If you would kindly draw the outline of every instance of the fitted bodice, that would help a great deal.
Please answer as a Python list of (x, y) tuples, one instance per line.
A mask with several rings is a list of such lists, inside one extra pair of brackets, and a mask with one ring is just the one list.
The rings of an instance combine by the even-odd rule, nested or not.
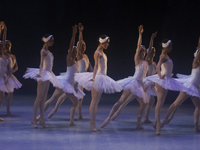
[(192, 70), (190, 80), (191, 84), (192, 83), (197, 87), (199, 87), (200, 81), (200, 67), (197, 68), (193, 69)]
[(79, 73), (84, 72), (86, 72), (89, 67), (89, 59), (87, 59), (83, 57), (82, 59), (78, 60), (79, 72)]
[(106, 75), (107, 73), (107, 57), (104, 53), (100, 58), (98, 64), (99, 64), (98, 67), (97, 73), (100, 74)]
[(44, 57), (43, 66), (44, 71), (45, 70), (52, 71), (53, 65), (53, 60), (54, 58), (52, 53), (46, 53), (48, 54)]
[(0, 58), (0, 77), (4, 77), (4, 76), (7, 72), (7, 65), (9, 64), (9, 60), (8, 59)]
[(166, 76), (171, 77), (173, 68), (173, 61), (170, 59), (169, 58), (166, 62), (162, 63), (161, 68), (161, 74)]
[(133, 77), (137, 79), (135, 80), (142, 80), (146, 75), (148, 70), (148, 66), (144, 66), (146, 65), (143, 63), (141, 63), (135, 66), (135, 72)]
[(147, 76), (150, 76), (155, 74), (156, 72), (156, 66), (154, 65), (149, 65), (148, 68)]
[(77, 65), (75, 64), (71, 65), (73, 66), (67, 67), (67, 72), (65, 74), (65, 78), (69, 83), (73, 84), (74, 82), (74, 74), (78, 72), (77, 67)]

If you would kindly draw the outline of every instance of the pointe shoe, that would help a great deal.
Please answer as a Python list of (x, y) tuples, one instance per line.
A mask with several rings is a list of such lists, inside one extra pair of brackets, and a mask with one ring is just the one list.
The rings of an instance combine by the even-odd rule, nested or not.
[(4, 119), (2, 118), (0, 118), (0, 121), (4, 121)]
[(47, 126), (45, 122), (45, 120), (40, 118), (39, 123), (43, 128), (47, 128)]
[(141, 125), (137, 125), (136, 129), (139, 130), (143, 130), (145, 128)]
[(48, 115), (47, 117), (49, 118), (53, 117), (53, 116), (56, 112), (57, 111), (53, 109)]
[(157, 122), (156, 127), (156, 135), (160, 135), (161, 133), (160, 123), (159, 125)]
[(40, 115), (36, 117), (36, 118), (37, 123), (40, 119)]
[(93, 132), (98, 132), (99, 130), (96, 126), (96, 124), (94, 123), (90, 123), (90, 127)]
[(31, 123), (33, 127), (34, 128), (38, 128), (37, 123), (38, 122), (32, 121), (31, 122)]
[(147, 118), (145, 119), (144, 120), (142, 123), (146, 123), (149, 124), (153, 122), (151, 121)]
[(106, 118), (104, 122), (102, 123), (101, 128), (102, 128), (106, 127), (109, 122), (110, 122), (110, 118)]

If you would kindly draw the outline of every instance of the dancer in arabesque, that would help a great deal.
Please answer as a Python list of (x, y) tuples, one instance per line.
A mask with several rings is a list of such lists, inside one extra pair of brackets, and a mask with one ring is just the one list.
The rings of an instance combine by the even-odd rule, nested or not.
[(106, 75), (107, 73), (107, 57), (105, 53), (103, 52), (108, 48), (110, 40), (109, 36), (103, 35), (99, 37), (99, 44), (94, 54), (94, 58), (95, 62), (94, 69), (93, 73), (88, 72), (80, 73), (76, 73), (75, 75), (75, 79), (79, 84), (79, 85), (87, 90), (91, 91), (92, 99), (91, 101), (89, 111), (90, 109), (90, 117), (91, 115), (90, 126), (91, 130), (95, 132), (99, 130), (98, 129), (96, 126), (96, 115), (98, 104), (101, 98), (103, 92), (104, 93), (111, 93), (120, 92), (122, 89), (122, 87), (115, 81)]
[(180, 82), (185, 86), (186, 90), (187, 88), (186, 92), (180, 92), (178, 96), (174, 102), (172, 103), (168, 109), (166, 116), (161, 125), (162, 128), (164, 125), (169, 123), (173, 118), (175, 113), (178, 108), (186, 99), (190, 98), (192, 101), (195, 107), (194, 116), (194, 131), (198, 132), (199, 130), (199, 125), (198, 125), (200, 109), (200, 51), (199, 53), (200, 47), (200, 38), (199, 36), (198, 46), (196, 52), (194, 53), (194, 57), (195, 57), (192, 64), (192, 68), (191, 75), (189, 76), (185, 76), (178, 74), (177, 76), (181, 78), (176, 80)]
[(46, 128), (47, 126), (45, 122), (44, 114), (44, 110), (45, 102), (46, 101), (49, 88), (49, 84), (50, 82), (52, 83), (54, 87), (61, 88), (63, 87), (63, 85), (56, 77), (52, 71), (53, 65), (53, 58), (54, 60), (53, 54), (49, 51), (49, 47), (53, 46), (54, 42), (54, 38), (53, 35), (45, 35), (42, 39), (42, 40), (44, 43), (43, 47), (40, 52), (41, 59), (40, 62), (39, 69), (37, 68), (28, 68), (24, 76), (23, 76), (25, 79), (30, 78), (35, 79), (37, 82), (37, 95), (36, 99), (34, 103), (33, 112), (33, 116), (31, 122), (34, 128), (37, 128), (37, 119), (36, 119), (38, 108), (40, 109), (40, 115), (39, 122), (42, 127)]
[(109, 120), (114, 120), (120, 113), (121, 111), (128, 103), (136, 98), (140, 105), (140, 107), (138, 111), (137, 120), (137, 129), (143, 129), (142, 125), (141, 124), (141, 119), (143, 111), (145, 108), (147, 102), (148, 104), (147, 87), (142, 81), (144, 77), (145, 77), (148, 70), (148, 63), (144, 59), (146, 53), (146, 49), (142, 44), (142, 35), (144, 30), (143, 29), (143, 25), (140, 25), (138, 28), (139, 34), (136, 52), (134, 57), (135, 65), (135, 72), (133, 77), (129, 77), (118, 81), (118, 83), (122, 86), (124, 91), (123, 92), (119, 100), (115, 103), (110, 112), (108, 117), (105, 120), (101, 126), (103, 128), (111, 121)]

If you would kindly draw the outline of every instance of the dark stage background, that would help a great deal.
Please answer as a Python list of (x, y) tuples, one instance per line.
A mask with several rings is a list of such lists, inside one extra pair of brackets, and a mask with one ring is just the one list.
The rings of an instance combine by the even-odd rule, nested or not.
[[(55, 45), (49, 49), (54, 55), (54, 65), (53, 72), (57, 75), (61, 72), (66, 72), (66, 63), (65, 59), (68, 49), (72, 31), (71, 26), (80, 22), (85, 26), (84, 33), (84, 39), (87, 45), (87, 53), (93, 66), (94, 63), (93, 58), (93, 54), (96, 49), (99, 35), (104, 34), (108, 35), (111, 39), (110, 47), (105, 52), (108, 58), (108, 75), (116, 80), (124, 78), (133, 75), (134, 71), (134, 63), (133, 58), (136, 49), (138, 34), (138, 25), (144, 24), (143, 45), (148, 46), (150, 37), (153, 32), (158, 31), (154, 44), (157, 50), (155, 61), (157, 63), (161, 50), (160, 41), (165, 38), (170, 38), (173, 42), (173, 50), (169, 55), (174, 63), (174, 68), (173, 73), (190, 74), (192, 62), (194, 57), (193, 54), (196, 49), (198, 41), (200, 27), (199, 8), (199, 0), (167, 0), (163, 1), (159, 0), (136, 0), (132, 1), (112, 0), (90, 1), (85, 0), (81, 1), (75, 0), (68, 1), (62, 0), (22, 0), (18, 1), (12, 0), (0, 0), (0, 6), (1, 12), (0, 19), (6, 23), (8, 29), (7, 38), (13, 43), (12, 51), (17, 57), (19, 68), (15, 75), (24, 86), (20, 89), (15, 91), (15, 94), (36, 94), (36, 89), (37, 83), (33, 80), (29, 79), (25, 80), (22, 77), (25, 72), (27, 67), (38, 67), (40, 62), (40, 51), (43, 45), (41, 39), (44, 34), (49, 33), (54, 35), (55, 39)], [(172, 101), (177, 96), (178, 92), (172, 92), (168, 95), (173, 97), (170, 97), (168, 102)], [(49, 93), (53, 92), (55, 89), (51, 87)]]

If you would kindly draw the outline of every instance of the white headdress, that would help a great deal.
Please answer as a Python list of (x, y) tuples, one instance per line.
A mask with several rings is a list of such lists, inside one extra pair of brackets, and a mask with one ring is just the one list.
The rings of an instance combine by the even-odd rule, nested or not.
[(200, 48), (197, 47), (197, 49), (194, 54), (194, 56), (195, 58), (197, 54), (200, 49)]
[(103, 38), (105, 39), (99, 38), (99, 42), (102, 43), (106, 42), (109, 38), (107, 35), (107, 37)]
[(169, 41), (165, 43), (162, 43), (162, 47), (164, 48), (168, 47), (171, 42), (171, 40), (167, 40)]
[(43, 37), (42, 40), (42, 41), (46, 43), (47, 42), (49, 41), (52, 36), (53, 38), (53, 35), (49, 35), (47, 38)]

